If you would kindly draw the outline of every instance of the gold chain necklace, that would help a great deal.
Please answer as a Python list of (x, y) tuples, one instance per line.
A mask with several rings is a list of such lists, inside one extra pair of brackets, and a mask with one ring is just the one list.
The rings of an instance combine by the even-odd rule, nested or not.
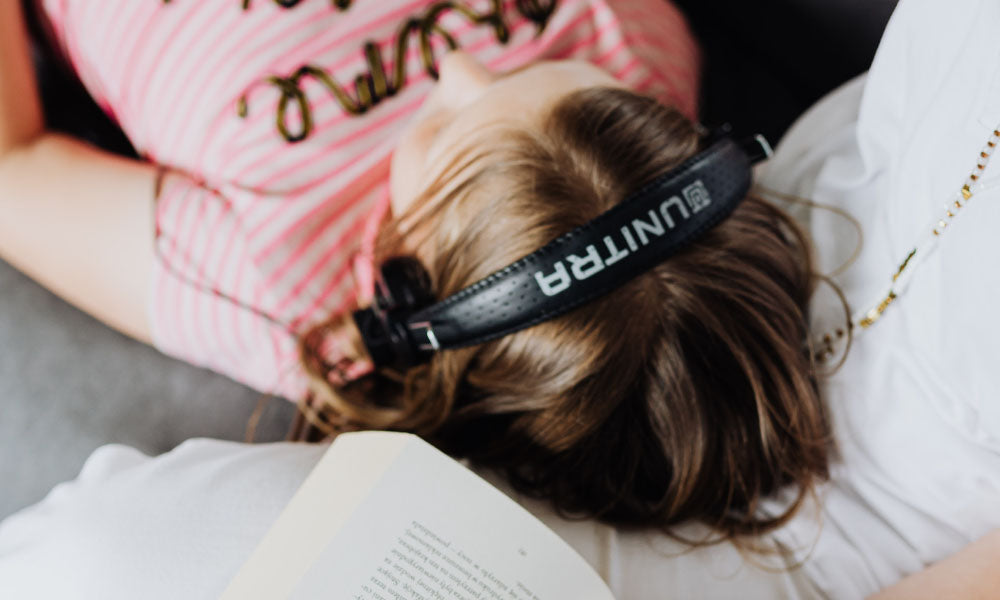
[(992, 132), (977, 158), (976, 165), (959, 188), (947, 201), (944, 215), (936, 219), (928, 226), (919, 242), (908, 252), (891, 278), (891, 282), (874, 301), (866, 304), (867, 308), (853, 314), (845, 327), (826, 333), (814, 343), (814, 358), (819, 361), (826, 361), (834, 355), (838, 343), (847, 337), (850, 332), (868, 329), (878, 321), (884, 313), (906, 289), (915, 271), (936, 249), (940, 239), (952, 221), (982, 187), (982, 176), (989, 161), (1000, 140), (1000, 124)]

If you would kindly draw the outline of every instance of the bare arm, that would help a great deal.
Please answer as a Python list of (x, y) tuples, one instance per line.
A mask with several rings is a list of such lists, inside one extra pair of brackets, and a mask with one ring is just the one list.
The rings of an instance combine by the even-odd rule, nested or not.
[(995, 598), (1000, 588), (1000, 569), (996, 569), (1000, 561), (1000, 530), (996, 530), (971, 544), (955, 555), (932, 565), (923, 571), (914, 574), (874, 596), (871, 600), (911, 600), (951, 598), (978, 599)]
[(0, 256), (62, 297), (124, 333), (148, 342), (150, 337), (145, 310), (147, 289), (153, 266), (153, 189), (155, 173), (154, 165), (110, 155), (69, 137), (46, 132), (19, 0), (0, 0)]
[(43, 131), (43, 120), (41, 107), (32, 67), (20, 0), (0, 2), (0, 158), (15, 148), (38, 137)]

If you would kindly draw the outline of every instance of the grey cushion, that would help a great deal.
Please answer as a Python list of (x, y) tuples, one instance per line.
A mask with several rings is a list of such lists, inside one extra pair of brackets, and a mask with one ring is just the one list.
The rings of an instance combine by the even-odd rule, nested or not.
[[(261, 395), (228, 379), (165, 357), (154, 349), (120, 335), (46, 291), (8, 265), (0, 261), (0, 519), (19, 508), (41, 499), (54, 484), (73, 478), (92, 449), (107, 443), (126, 443), (152, 455), (165, 452), (189, 437), (209, 437), (242, 441), (250, 417)], [(267, 404), (258, 428), (258, 441), (283, 440), (294, 414), (294, 405), (284, 400), (273, 400)]]

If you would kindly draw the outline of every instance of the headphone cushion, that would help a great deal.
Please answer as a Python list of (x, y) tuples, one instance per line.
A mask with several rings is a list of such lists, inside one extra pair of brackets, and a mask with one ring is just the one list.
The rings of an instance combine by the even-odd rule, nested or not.
[(411, 312), (427, 306), (434, 302), (434, 296), (431, 287), (431, 281), (426, 269), (416, 258), (410, 256), (392, 257), (382, 265), (380, 270), (381, 280), (378, 287), (376, 302), (381, 309), (387, 311), (408, 310)]

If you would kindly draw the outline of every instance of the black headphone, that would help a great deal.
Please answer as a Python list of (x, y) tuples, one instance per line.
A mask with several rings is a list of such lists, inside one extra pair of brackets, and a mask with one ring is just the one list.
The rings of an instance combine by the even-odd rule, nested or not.
[(648, 183), (619, 204), (589, 222), (561, 236), (531, 254), (436, 303), (425, 268), (413, 257), (392, 258), (383, 264), (372, 307), (354, 312), (353, 316), (374, 364), (404, 369), (425, 362), (437, 351), (476, 345), (548, 321), (613, 290), (668, 258), (726, 218), (746, 195), (752, 182), (752, 166), (772, 153), (765, 138), (759, 135), (739, 143), (728, 137), (717, 137), (706, 149)]

